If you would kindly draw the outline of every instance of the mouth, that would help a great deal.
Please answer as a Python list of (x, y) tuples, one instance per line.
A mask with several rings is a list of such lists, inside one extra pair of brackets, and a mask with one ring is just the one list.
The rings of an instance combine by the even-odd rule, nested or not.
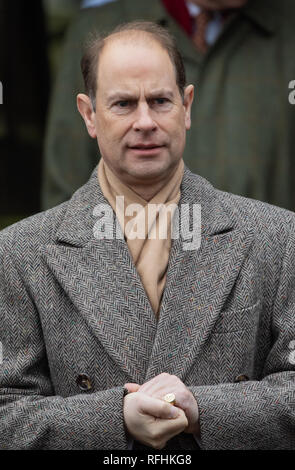
[(161, 145), (153, 143), (149, 144), (139, 144), (132, 146), (128, 146), (129, 149), (133, 152), (138, 154), (147, 155), (153, 155), (158, 153), (161, 149), (165, 147), (165, 145)]

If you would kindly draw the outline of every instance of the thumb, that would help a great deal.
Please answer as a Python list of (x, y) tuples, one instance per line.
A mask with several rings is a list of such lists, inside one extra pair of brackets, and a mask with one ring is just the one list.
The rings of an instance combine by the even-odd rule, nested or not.
[(127, 383), (123, 386), (128, 390), (129, 393), (137, 392), (140, 387), (140, 385), (135, 383)]

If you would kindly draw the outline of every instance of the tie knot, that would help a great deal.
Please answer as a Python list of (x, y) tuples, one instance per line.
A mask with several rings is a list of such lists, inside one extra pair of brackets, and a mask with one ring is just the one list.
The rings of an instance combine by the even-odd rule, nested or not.
[(208, 48), (208, 44), (206, 39), (206, 35), (207, 27), (209, 23), (212, 19), (213, 18), (213, 14), (212, 10), (202, 9), (199, 14), (195, 17), (195, 30), (192, 38), (194, 43), (196, 47), (200, 52), (204, 54), (207, 50)]

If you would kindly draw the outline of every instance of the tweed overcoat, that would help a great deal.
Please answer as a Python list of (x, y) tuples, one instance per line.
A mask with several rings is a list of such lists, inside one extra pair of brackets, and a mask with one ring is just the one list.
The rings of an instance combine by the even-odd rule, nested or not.
[[(0, 233), (0, 339), (2, 346), (2, 362), (0, 366), (0, 449), (127, 449), (122, 409), (125, 381), (142, 383), (163, 372), (177, 375), (191, 390), (200, 406), (201, 447), (205, 449), (295, 449), (295, 394), (294, 389), (295, 367), (295, 213), (217, 190), (203, 178), (193, 174), (186, 168), (181, 188), (180, 204), (201, 204), (202, 216), (201, 244), (199, 250), (184, 250), (182, 237), (172, 242), (167, 277), (158, 319), (154, 315), (124, 239), (100, 240), (94, 237), (93, 230), (96, 220), (92, 210), (98, 203), (108, 203), (103, 196), (94, 171), (88, 182), (76, 192), (68, 202), (9, 227)], [(183, 433), (168, 442), (167, 448), (182, 449), (197, 449), (198, 445), (191, 435)], [(83, 393), (76, 380), (82, 373), (88, 376), (92, 387)], [(241, 376), (248, 380), (236, 381)]]

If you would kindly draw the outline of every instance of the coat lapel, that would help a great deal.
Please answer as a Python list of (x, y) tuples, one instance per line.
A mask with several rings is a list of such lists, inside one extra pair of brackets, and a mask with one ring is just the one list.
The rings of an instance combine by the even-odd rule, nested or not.
[(201, 245), (198, 250), (190, 251), (183, 251), (183, 240), (180, 239), (174, 242), (171, 252), (167, 276), (167, 282), (162, 301), (157, 332), (145, 380), (149, 379), (162, 372), (167, 372), (175, 375), (184, 380), (187, 373), (200, 352), (202, 346), (210, 334), (224, 303), (232, 288), (239, 272), (243, 261), (250, 247), (253, 237), (251, 228), (245, 229), (234, 225), (216, 195), (217, 191), (203, 179), (192, 174), (186, 169), (182, 185), (182, 195), (180, 203), (201, 203), (202, 217), (202, 228)]
[(98, 183), (95, 169), (88, 183), (77, 191), (69, 202), (64, 219), (57, 233), (55, 242), (43, 248), (43, 255), (50, 270), (107, 352), (132, 381), (141, 383), (164, 371), (177, 375), (183, 380), (211, 331), (222, 307), (233, 286), (244, 258), (250, 247), (253, 235), (251, 230), (235, 226), (216, 195), (217, 191), (207, 182), (186, 169), (182, 183), (180, 204), (201, 204), (202, 216), (202, 235), (200, 249), (192, 251), (183, 250), (184, 239), (175, 240), (171, 248), (166, 285), (157, 322), (124, 240), (96, 240), (92, 231), (97, 218), (93, 217), (93, 209), (98, 204), (108, 204), (102, 194)]
[(75, 194), (69, 203), (67, 212), (58, 232), (56, 242), (43, 248), (43, 255), (47, 264), (62, 288), (81, 314), (93, 333), (103, 345), (107, 352), (121, 369), (126, 373), (130, 381), (142, 382), (145, 375), (156, 331), (156, 320), (124, 240), (117, 239), (109, 240), (96, 240), (92, 231), (97, 218), (92, 216), (95, 205), (103, 203), (108, 204), (102, 194), (98, 184), (95, 170), (89, 182), (79, 190)]

